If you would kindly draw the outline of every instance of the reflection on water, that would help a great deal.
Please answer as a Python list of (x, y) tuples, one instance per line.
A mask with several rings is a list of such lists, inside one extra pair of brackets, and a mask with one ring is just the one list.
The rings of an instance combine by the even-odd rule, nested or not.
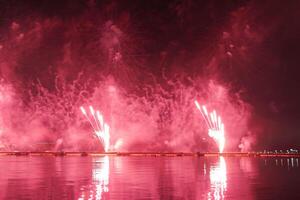
[(217, 200), (226, 199), (300, 199), (298, 189), (300, 182), (300, 171), (298, 158), (260, 158), (238, 157), (106, 157), (72, 157), (30, 156), (26, 157), (2, 156), (0, 160), (0, 199), (79, 199), (83, 200), (102, 199), (205, 199)]
[[(211, 187), (212, 192), (210, 191), (208, 194), (208, 198), (209, 200), (212, 199), (221, 200), (219, 199), (224, 199), (224, 193), (226, 190), (227, 182), (226, 167), (226, 163), (224, 158), (222, 157), (221, 156), (219, 162), (216, 166), (212, 166), (210, 170), (210, 179)], [(213, 198), (212, 197), (211, 192), (212, 194), (213, 192)]]
[(94, 163), (95, 167), (92, 170), (92, 183), (93, 184), (88, 187), (84, 186), (81, 187), (81, 194), (78, 200), (82, 200), (87, 199), (91, 200), (93, 199), (98, 200), (102, 199), (103, 193), (108, 193), (109, 191), (108, 184), (109, 186), (109, 160), (108, 156), (104, 156), (106, 157), (98, 157), (94, 159)]
[(288, 158), (284, 159), (280, 158), (282, 159), (275, 159), (275, 165), (278, 166), (283, 167), (287, 167), (288, 169), (296, 167), (299, 167), (299, 159), (297, 158)]

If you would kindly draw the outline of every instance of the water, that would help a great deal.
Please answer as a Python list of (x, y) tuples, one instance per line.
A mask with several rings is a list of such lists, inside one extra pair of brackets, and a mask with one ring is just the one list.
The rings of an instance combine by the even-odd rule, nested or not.
[(223, 158), (215, 157), (66, 157), (36, 156), (21, 157), (9, 156), (0, 156), (0, 199), (85, 199), (167, 199), (283, 199), (300, 199), (300, 170), (298, 158), (281, 159), (269, 158), (227, 157)]

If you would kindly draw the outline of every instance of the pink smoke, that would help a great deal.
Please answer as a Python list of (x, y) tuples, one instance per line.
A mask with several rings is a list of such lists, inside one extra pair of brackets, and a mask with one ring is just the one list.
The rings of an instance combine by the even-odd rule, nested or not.
[[(181, 66), (176, 66), (177, 71), (168, 72), (165, 68), (168, 56), (167, 52), (161, 52), (162, 57), (160, 61), (162, 74), (143, 68), (149, 64), (135, 55), (143, 51), (138, 48), (139, 39), (134, 28), (130, 28), (130, 18), (128, 13), (123, 14), (120, 19), (110, 20), (94, 17), (95, 13), (87, 11), (80, 15), (67, 21), (57, 18), (41, 18), (18, 20), (12, 21), (5, 32), (6, 38), (0, 45), (0, 65), (1, 75), (5, 81), (1, 82), (0, 110), (0, 148), (7, 150), (63, 150), (67, 151), (92, 150), (102, 150), (101, 144), (94, 140), (90, 128), (77, 108), (81, 106), (93, 105), (101, 110), (111, 128), (111, 141), (116, 150), (121, 151), (137, 150), (142, 151), (216, 151), (203, 124), (199, 123), (199, 116), (193, 104), (195, 98), (203, 102), (207, 102), (207, 106), (216, 109), (223, 118), (226, 128), (226, 150), (237, 150), (241, 140), (248, 132), (248, 121), (251, 116), (251, 106), (243, 101), (238, 92), (231, 92), (232, 87), (220, 78), (223, 70), (218, 68), (224, 60), (236, 57), (235, 52), (223, 49), (238, 48), (240, 52), (245, 52), (242, 45), (229, 44), (230, 38), (235, 36), (236, 26), (230, 31), (224, 33), (217, 50), (210, 52), (213, 56), (205, 62), (204, 72), (192, 76), (179, 70)], [(248, 26), (247, 37), (259, 42), (260, 38), (252, 33)], [(43, 46), (49, 47), (46, 51)], [(56, 41), (57, 37), (62, 40)]]

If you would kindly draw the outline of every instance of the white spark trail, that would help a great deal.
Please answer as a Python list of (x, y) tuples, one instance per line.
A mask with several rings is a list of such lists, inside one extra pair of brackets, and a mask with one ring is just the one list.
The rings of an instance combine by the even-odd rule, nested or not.
[[(81, 106), (80, 109), (83, 114), (87, 120), (90, 124), (93, 130), (94, 135), (99, 139), (102, 144), (104, 148), (105, 152), (109, 151), (110, 143), (110, 129), (108, 124), (104, 122), (103, 115), (97, 110), (96, 112), (92, 106), (89, 106), (89, 115), (84, 108), (84, 107)], [(93, 118), (93, 120), (90, 119)]]
[(194, 101), (197, 108), (200, 112), (207, 126), (208, 130), (208, 135), (214, 139), (218, 146), (220, 154), (221, 153), (222, 153), (224, 149), (225, 145), (225, 129), (220, 116), (218, 116), (216, 111), (214, 110), (208, 114), (208, 112), (206, 106), (204, 105), (201, 107), (197, 100)]

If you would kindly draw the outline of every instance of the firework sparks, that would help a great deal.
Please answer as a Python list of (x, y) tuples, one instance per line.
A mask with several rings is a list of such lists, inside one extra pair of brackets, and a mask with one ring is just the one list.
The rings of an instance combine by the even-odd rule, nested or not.
[(109, 149), (110, 143), (110, 130), (109, 125), (104, 122), (104, 119), (102, 114), (97, 110), (96, 109), (96, 112), (92, 106), (89, 106), (89, 115), (87, 112), (84, 108), (84, 107), (81, 106), (80, 109), (82, 113), (90, 124), (96, 137), (99, 139), (103, 146), (106, 153)]
[(205, 105), (202, 106), (202, 108), (196, 99), (195, 102), (194, 102), (197, 108), (200, 112), (204, 120), (206, 125), (208, 128), (208, 135), (213, 138), (216, 142), (218, 146), (220, 154), (223, 151), (225, 144), (225, 135), (224, 124), (223, 124), (220, 116), (218, 116), (216, 111), (214, 110), (211, 112), (209, 114)]

